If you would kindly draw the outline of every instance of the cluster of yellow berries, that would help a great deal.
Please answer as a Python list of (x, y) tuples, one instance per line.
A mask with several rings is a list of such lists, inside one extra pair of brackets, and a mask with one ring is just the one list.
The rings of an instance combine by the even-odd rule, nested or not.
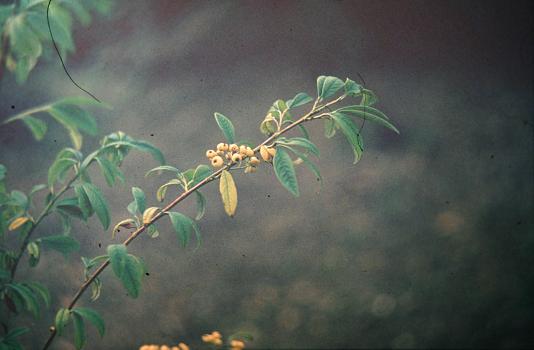
[[(202, 335), (202, 340), (203, 342), (212, 344), (216, 346), (221, 346), (223, 343), (221, 334), (217, 331), (213, 331), (211, 334), (206, 334)], [(230, 341), (230, 350), (241, 350), (245, 348), (245, 345), (243, 341), (234, 339)]]
[(160, 345), (162, 346), (156, 345), (143, 345), (138, 349), (141, 350), (189, 350), (190, 348), (186, 344), (181, 342), (176, 346), (170, 347), (166, 345)]
[[(206, 157), (211, 160), (211, 165), (216, 168), (222, 167), (225, 163), (225, 161), (231, 164), (240, 162), (246, 160), (245, 173), (252, 173), (256, 171), (256, 167), (260, 164), (260, 160), (256, 157), (254, 152), (250, 147), (243, 145), (220, 143), (216, 146), (216, 150), (206, 150)], [(270, 162), (276, 153), (276, 149), (263, 146), (260, 147), (260, 156), (266, 161)]]

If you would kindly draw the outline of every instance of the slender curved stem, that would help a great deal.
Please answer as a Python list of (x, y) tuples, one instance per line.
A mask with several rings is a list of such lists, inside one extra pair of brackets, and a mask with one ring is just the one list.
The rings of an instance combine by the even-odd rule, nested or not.
[(22, 257), (30, 241), (32, 235), (37, 227), (45, 217), (49, 214), (52, 207), (63, 194), (69, 189), (72, 184), (78, 177), (76, 174), (72, 179), (68, 181), (66, 185), (60, 189), (58, 193), (52, 198), (42, 211), (26, 235), (14, 260), (13, 265), (11, 269), (10, 278), (8, 283), (12, 282), (15, 276), (17, 268)]
[[(149, 226), (167, 214), (167, 212), (181, 202), (198, 189), (218, 178), (224, 170), (231, 168), (238, 163), (231, 163), (224, 166), (192, 187), (182, 193), (178, 196), (166, 206), (146, 224), (141, 226), (131, 233), (130, 236), (121, 244), (128, 245), (143, 232)], [(312, 120), (313, 115), (321, 111), (325, 108), (344, 99), (347, 96), (343, 95), (319, 107), (316, 99), (311, 111), (289, 125), (273, 134), (253, 149), (255, 153), (263, 146), (302, 123)], [(82, 283), (66, 308), (71, 310), (76, 304), (79, 299), (91, 284), (107, 267), (111, 263), (107, 258), (93, 273), (93, 274)], [(42, 350), (48, 349), (57, 334), (57, 331), (54, 326), (50, 326), (51, 331), (48, 339)]]

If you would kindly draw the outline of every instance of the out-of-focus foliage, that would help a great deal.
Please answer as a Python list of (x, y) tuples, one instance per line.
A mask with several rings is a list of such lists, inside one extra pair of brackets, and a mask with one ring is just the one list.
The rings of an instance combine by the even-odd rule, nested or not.
[(75, 18), (84, 25), (88, 25), (91, 21), (91, 13), (96, 11), (101, 14), (109, 13), (113, 0), (94, 0), (90, 1), (72, 0), (55, 0), (49, 4), (49, 0), (17, 0), (7, 4), (0, 4), (0, 26), (1, 38), (0, 55), (1, 71), (4, 67), (15, 75), (17, 82), (21, 83), (25, 82), (29, 74), (36, 65), (41, 57), (51, 58), (56, 55), (51, 37), (51, 31), (58, 51), (65, 61), (67, 55), (75, 51), (75, 47), (72, 32)]

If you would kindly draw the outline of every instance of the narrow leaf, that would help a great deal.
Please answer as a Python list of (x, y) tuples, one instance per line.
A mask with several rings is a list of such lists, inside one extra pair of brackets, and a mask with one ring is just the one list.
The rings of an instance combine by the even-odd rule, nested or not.
[(88, 183), (84, 183), (82, 186), (92, 207), (97, 215), (103, 226), (107, 230), (109, 226), (110, 222), (110, 218), (109, 209), (107, 203), (104, 198), (101, 192), (97, 187), (92, 184)]
[(43, 246), (55, 250), (65, 255), (67, 255), (72, 252), (79, 250), (80, 246), (79, 242), (71, 236), (63, 235), (53, 235), (51, 236), (43, 237), (36, 240)]
[(228, 143), (234, 143), (235, 141), (235, 134), (234, 127), (232, 123), (228, 118), (221, 114), (216, 112), (214, 115), (216, 121), (219, 127), (223, 133)]
[(276, 176), (282, 185), (290, 192), (298, 198), (299, 194), (298, 184), (295, 171), (292, 160), (285, 150), (281, 149), (277, 149), (274, 159), (273, 164)]
[(77, 307), (71, 310), (73, 314), (78, 314), (86, 320), (93, 324), (97, 329), (101, 337), (103, 337), (105, 333), (105, 325), (104, 321), (97, 311), (94, 310), (89, 308), (81, 307)]
[(82, 317), (79, 314), (71, 312), (71, 316), (73, 321), (74, 331), (74, 341), (76, 349), (78, 350), (82, 349), (86, 341), (86, 337), (84, 321)]
[(230, 217), (234, 216), (237, 206), (238, 199), (237, 196), (237, 189), (231, 173), (226, 170), (223, 170), (220, 177), (219, 189), (221, 196), (222, 201), (226, 212)]
[(137, 187), (132, 187), (132, 194), (136, 203), (138, 212), (141, 214), (145, 211), (146, 207), (146, 198), (144, 193), (143, 190)]

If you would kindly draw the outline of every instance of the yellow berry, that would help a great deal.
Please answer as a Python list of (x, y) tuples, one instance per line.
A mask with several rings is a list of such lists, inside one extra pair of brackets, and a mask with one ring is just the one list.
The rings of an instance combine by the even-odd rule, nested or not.
[(274, 148), (268, 148), (267, 150), (269, 154), (273, 157), (274, 157), (276, 153), (276, 149)]
[(254, 151), (249, 147), (247, 147), (246, 150), (246, 154), (249, 158), (250, 157), (254, 156)]
[(266, 161), (270, 161), (271, 157), (270, 153), (268, 152), (268, 148), (266, 146), (262, 145), (260, 148), (260, 154), (262, 158)]
[(250, 158), (249, 163), (253, 166), (259, 165), (260, 164), (260, 160), (257, 157), (253, 156), (251, 157)]
[(233, 162), (238, 162), (242, 160), (242, 155), (237, 153), (235, 154), (233, 154), (231, 159), (232, 159)]
[(252, 166), (251, 168), (251, 166), (247, 166), (244, 171), (246, 173), (251, 173)]
[(225, 152), (221, 150), (219, 150), (215, 153), (217, 153), (217, 155), (222, 156), (226, 153)]
[(229, 150), (232, 152), (238, 152), (240, 148), (239, 147), (237, 144), (232, 144), (229, 146)]
[(223, 158), (219, 156), (216, 156), (211, 159), (211, 163), (213, 167), (218, 168), (222, 167), (224, 163)]
[(222, 340), (218, 338), (216, 340), (215, 338), (212, 342), (213, 344), (217, 346), (221, 346), (222, 344)]
[(166, 345), (162, 345), (159, 350), (171, 350), (170, 347), (169, 347)]
[(170, 349), (173, 350), (181, 350), (178, 346), (174, 346)]
[(241, 145), (239, 148), (239, 153), (245, 156), (247, 155), (247, 147), (245, 145)]
[(217, 155), (217, 153), (213, 150), (207, 150), (206, 153), (206, 157), (210, 159)]
[(179, 347), (179, 350), (188, 350), (190, 349), (189, 346), (182, 342), (181, 341), (178, 345), (178, 348), (175, 349), (178, 350)]
[(229, 146), (227, 145), (229, 144), (223, 143), (219, 143), (217, 146), (217, 150), (220, 151), (228, 151)]

